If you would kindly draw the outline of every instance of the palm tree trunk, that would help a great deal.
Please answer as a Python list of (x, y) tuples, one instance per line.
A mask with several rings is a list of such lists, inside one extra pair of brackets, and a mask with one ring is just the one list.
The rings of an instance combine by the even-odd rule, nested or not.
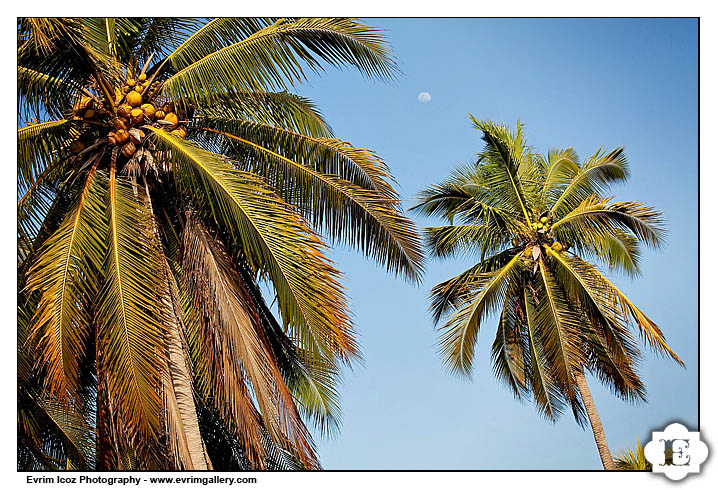
[(178, 437), (182, 439), (182, 444), (189, 455), (189, 461), (184, 461), (185, 469), (200, 470), (212, 469), (199, 428), (192, 386), (191, 372), (179, 331), (179, 326), (176, 321), (172, 321), (169, 326), (168, 333), (168, 347), (169, 353), (168, 364), (171, 381), (170, 396), (174, 398), (172, 402), (176, 408), (179, 416), (177, 422), (179, 432)]
[(594, 437), (603, 466), (605, 470), (616, 470), (615, 465), (606, 440), (604, 430), (596, 407), (584, 375), (582, 371), (575, 371), (574, 377), (586, 410), (593, 432)]
[(186, 342), (184, 338), (181, 325), (182, 319), (182, 313), (178, 306), (178, 291), (168, 264), (165, 260), (165, 273), (169, 296), (162, 298), (172, 315), (167, 331), (168, 363), (169, 378), (166, 390), (168, 415), (172, 426), (168, 428), (175, 441), (177, 456), (186, 470), (207, 470), (212, 468), (203, 439), (200, 432), (195, 403), (190, 362), (187, 356)]

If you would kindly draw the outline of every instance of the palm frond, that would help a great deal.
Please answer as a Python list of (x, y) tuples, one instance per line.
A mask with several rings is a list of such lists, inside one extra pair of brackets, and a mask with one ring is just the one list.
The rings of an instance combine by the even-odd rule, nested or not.
[(551, 190), (555, 198), (552, 203), (550, 211), (554, 216), (561, 217), (576, 207), (585, 199), (594, 194), (599, 194), (607, 190), (612, 183), (626, 181), (630, 175), (627, 159), (623, 148), (618, 148), (606, 153), (600, 149), (584, 163), (569, 182), (558, 182), (558, 191)]
[(161, 430), (160, 417), (162, 402), (159, 394), (166, 367), (162, 360), (167, 348), (165, 344), (167, 319), (165, 310), (156, 306), (161, 293), (161, 277), (160, 244), (156, 243), (151, 216), (140, 197), (135, 197), (132, 185), (117, 178), (114, 165), (110, 168), (107, 207), (109, 225), (108, 250), (105, 266), (105, 282), (100, 292), (97, 319), (99, 324), (98, 339), (101, 351), (99, 364), (106, 373), (109, 393), (115, 403), (120, 425), (130, 439), (136, 441), (141, 451), (144, 444), (151, 447)]
[(466, 293), (462, 299), (460, 306), (441, 328), (440, 351), (451, 371), (457, 374), (470, 376), (476, 342), (481, 320), (501, 305), (508, 285), (518, 273), (521, 255), (517, 254), (504, 266), (500, 269), (490, 273), (476, 273), (465, 288), (477, 292), (476, 297), (472, 298)]
[(560, 388), (564, 397), (570, 404), (577, 422), (581, 425), (585, 424), (585, 414), (583, 407), (578, 398), (573, 373), (581, 369), (585, 362), (585, 355), (582, 349), (582, 344), (580, 334), (581, 327), (577, 316), (572, 309), (551, 271), (544, 261), (539, 260), (539, 278), (536, 289), (539, 300), (536, 311), (536, 319), (537, 333), (541, 338), (545, 354), (550, 366), (553, 377)]
[[(219, 240), (212, 238), (203, 227), (197, 224), (197, 219), (189, 216), (184, 231), (184, 253), (182, 267), (186, 275), (186, 282), (193, 294), (196, 307), (202, 318), (208, 319), (204, 329), (216, 329), (215, 338), (223, 339), (223, 355), (233, 363), (215, 371), (219, 377), (229, 369), (234, 369), (237, 377), (245, 376), (250, 384), (265, 424), (276, 444), (296, 451), (297, 457), (310, 467), (316, 464), (316, 457), (313, 451), (311, 439), (299, 416), (291, 396), (272, 354), (259, 316), (246, 288), (232, 261)], [(235, 398), (236, 394), (229, 392), (228, 399)]]
[(210, 106), (202, 107), (201, 117), (240, 120), (283, 129), (311, 138), (332, 138), (332, 133), (331, 129), (321, 113), (312, 101), (304, 97), (284, 91), (280, 92), (241, 92), (232, 91), (215, 95), (215, 102)]
[(191, 101), (195, 103), (210, 102), (218, 91), (271, 91), (285, 89), (306, 78), (302, 65), (306, 66), (315, 71), (319, 70), (322, 61), (332, 65), (353, 65), (366, 75), (386, 79), (394, 75), (396, 67), (378, 30), (367, 26), (353, 19), (331, 18), (303, 18), (292, 21), (280, 20), (233, 44), (212, 51), (202, 58), (184, 67), (165, 81), (164, 89), (172, 98)]
[(68, 395), (77, 400), (79, 396), (78, 389), (79, 367), (86, 354), (91, 335), (92, 313), (90, 304), (99, 289), (99, 275), (105, 257), (107, 226), (104, 210), (104, 198), (106, 191), (94, 168), (89, 173), (75, 200), (73, 207), (67, 214), (59, 229), (49, 237), (40, 249), (28, 273), (27, 290), (31, 293), (36, 290), (41, 296), (34, 316), (31, 336), (38, 344), (39, 357), (38, 362), (44, 372), (44, 379), (51, 394), (61, 398)]
[(248, 151), (259, 166), (255, 172), (263, 176), (276, 189), (278, 194), (285, 202), (302, 210), (315, 226), (335, 240), (348, 243), (387, 267), (390, 271), (403, 274), (413, 281), (420, 277), (422, 256), (419, 236), (412, 222), (401, 214), (399, 200), (372, 189), (367, 189), (331, 175), (322, 173), (250, 141), (229, 133), (217, 131)]
[(560, 233), (564, 229), (563, 233), (570, 234), (573, 239), (577, 238), (588, 228), (593, 228), (601, 231), (610, 230), (618, 228), (631, 233), (644, 244), (653, 247), (661, 247), (666, 233), (661, 213), (651, 207), (638, 202), (611, 202), (611, 198), (600, 199), (593, 194), (585, 199), (571, 211), (553, 224), (551, 228), (552, 233)]
[(535, 402), (541, 414), (551, 421), (556, 421), (562, 413), (564, 404), (560, 387), (556, 383), (551, 372), (550, 362), (545, 353), (543, 342), (536, 325), (536, 306), (535, 301), (528, 288), (524, 288), (523, 292), (526, 315), (526, 338), (529, 352), (530, 366), (528, 378)]
[(17, 133), (18, 147), (18, 190), (24, 192), (33, 184), (51, 161), (64, 157), (67, 147), (73, 136), (77, 134), (69, 121), (63, 119), (28, 125), (19, 129)]
[(231, 233), (232, 239), (252, 268), (267, 274), (275, 289), (282, 319), (303, 348), (347, 359), (358, 355), (350, 324), (346, 314), (346, 301), (337, 279), (339, 275), (322, 254), (324, 246), (299, 216), (268, 189), (263, 182), (251, 174), (237, 170), (221, 156), (208, 152), (159, 130), (148, 128), (155, 136), (158, 145), (171, 151), (175, 174), (183, 192), (190, 195), (200, 209), (206, 209), (217, 224)]
[(484, 181), (494, 194), (501, 197), (504, 201), (523, 216), (528, 224), (530, 221), (526, 205), (526, 200), (519, 175), (519, 168), (524, 158), (524, 146), (520, 123), (515, 134), (503, 125), (497, 125), (489, 121), (480, 121), (469, 115), (475, 128), (482, 131), (486, 147), (479, 156), (484, 163), (483, 168), (485, 174)]

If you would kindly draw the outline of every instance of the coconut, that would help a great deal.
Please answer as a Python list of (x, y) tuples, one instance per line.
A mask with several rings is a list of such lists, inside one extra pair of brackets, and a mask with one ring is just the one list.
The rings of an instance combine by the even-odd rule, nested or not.
[(540, 222), (543, 224), (547, 222), (548, 220), (548, 218), (544, 216), (540, 218)]
[(134, 87), (134, 91), (141, 94), (143, 92), (144, 88), (140, 85), (139, 84)]
[(136, 149), (135, 145), (131, 142), (127, 142), (122, 148), (122, 153), (125, 157), (129, 158), (130, 157), (135, 153)]
[(561, 252), (563, 249), (563, 245), (559, 242), (554, 242), (551, 246), (552, 249), (557, 252)]
[(133, 106), (127, 103), (121, 105), (117, 108), (117, 112), (118, 116), (123, 117), (129, 117), (131, 111)]
[(130, 87), (134, 87), (136, 83), (136, 81), (134, 79), (130, 78), (126, 80), (126, 85)]
[(136, 124), (140, 124), (143, 122), (144, 118), (144, 112), (139, 108), (134, 108), (130, 113), (130, 118), (132, 123)]
[(164, 105), (163, 110), (166, 113), (173, 113), (175, 110), (175, 106), (173, 102), (169, 102)]
[(147, 104), (143, 104), (140, 106), (146, 116), (151, 119), (154, 118), (156, 112), (155, 108), (152, 104), (146, 103)]
[(126, 142), (129, 138), (129, 134), (127, 130), (123, 129), (116, 131), (115, 136), (115, 138), (118, 144), (122, 144)]
[(132, 91), (127, 94), (127, 101), (132, 107), (136, 107), (140, 106), (142, 102), (142, 98), (140, 94), (136, 91)]
[(167, 127), (171, 130), (176, 128), (178, 124), (178, 119), (177, 115), (171, 112), (169, 112), (164, 116), (163, 120), (172, 124)]
[(138, 79), (140, 82), (144, 82), (147, 78), (147, 75), (145, 73), (141, 73), (138, 77)]
[(127, 129), (127, 125), (123, 119), (121, 118), (117, 118), (113, 120), (113, 127), (115, 130), (126, 129)]
[(165, 116), (165, 112), (161, 110), (159, 110), (155, 112), (155, 118), (159, 120), (163, 119)]
[(90, 108), (91, 109), (86, 109), (84, 113), (84, 117), (87, 119), (91, 119), (94, 118), (95, 114), (96, 113), (94, 109)]
[(115, 133), (114, 132), (110, 132), (108, 135), (108, 144), (113, 146), (117, 144), (117, 141), (115, 137)]

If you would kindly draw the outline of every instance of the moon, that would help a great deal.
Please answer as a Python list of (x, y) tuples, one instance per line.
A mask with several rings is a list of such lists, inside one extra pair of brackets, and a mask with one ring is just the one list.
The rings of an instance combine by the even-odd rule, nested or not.
[(426, 92), (422, 92), (420, 93), (419, 93), (417, 98), (420, 103), (427, 103), (431, 100), (431, 96), (430, 93)]

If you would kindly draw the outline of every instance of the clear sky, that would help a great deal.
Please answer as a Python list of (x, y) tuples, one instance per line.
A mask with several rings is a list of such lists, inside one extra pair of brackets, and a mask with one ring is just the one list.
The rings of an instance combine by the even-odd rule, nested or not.
[[(644, 441), (671, 421), (681, 421), (694, 431), (697, 424), (697, 273), (698, 231), (697, 21), (693, 19), (556, 19), (368, 19), (368, 23), (386, 29), (404, 75), (392, 84), (368, 81), (352, 70), (329, 70), (297, 91), (317, 102), (339, 138), (376, 151), (389, 163), (407, 208), (419, 190), (442, 179), (457, 165), (471, 160), (482, 147), (479, 133), (471, 128), (467, 114), (513, 124), (520, 117), (530, 144), (544, 153), (550, 147), (574, 147), (582, 158), (598, 149), (625, 146), (633, 174), (629, 183), (614, 189), (618, 199), (644, 201), (664, 211), (670, 230), (666, 249), (644, 254), (642, 278), (633, 280), (614, 275), (615, 282), (663, 329), (672, 348), (686, 361), (686, 370), (648, 352), (640, 369), (648, 390), (649, 403), (634, 407), (614, 397), (594, 379), (588, 379), (613, 452), (634, 446), (637, 437)], [(428, 261), (424, 282), (418, 287), (392, 277), (354, 251), (339, 249), (332, 255), (345, 275), (365, 362), (346, 374), (342, 389), (344, 418), (340, 434), (332, 440), (318, 438), (321, 459), (326, 469), (599, 469), (601, 465), (590, 430), (581, 430), (569, 415), (555, 424), (542, 420), (531, 403), (519, 403), (492, 374), (489, 353), (497, 325), (488, 320), (480, 331), (473, 383), (452, 377), (443, 367), (436, 349), (437, 335), (427, 313), (429, 288), (472, 265), (469, 260)], [(431, 93), (431, 101), (422, 103), (417, 99), (421, 91)], [(415, 217), (421, 226), (438, 223)]]

